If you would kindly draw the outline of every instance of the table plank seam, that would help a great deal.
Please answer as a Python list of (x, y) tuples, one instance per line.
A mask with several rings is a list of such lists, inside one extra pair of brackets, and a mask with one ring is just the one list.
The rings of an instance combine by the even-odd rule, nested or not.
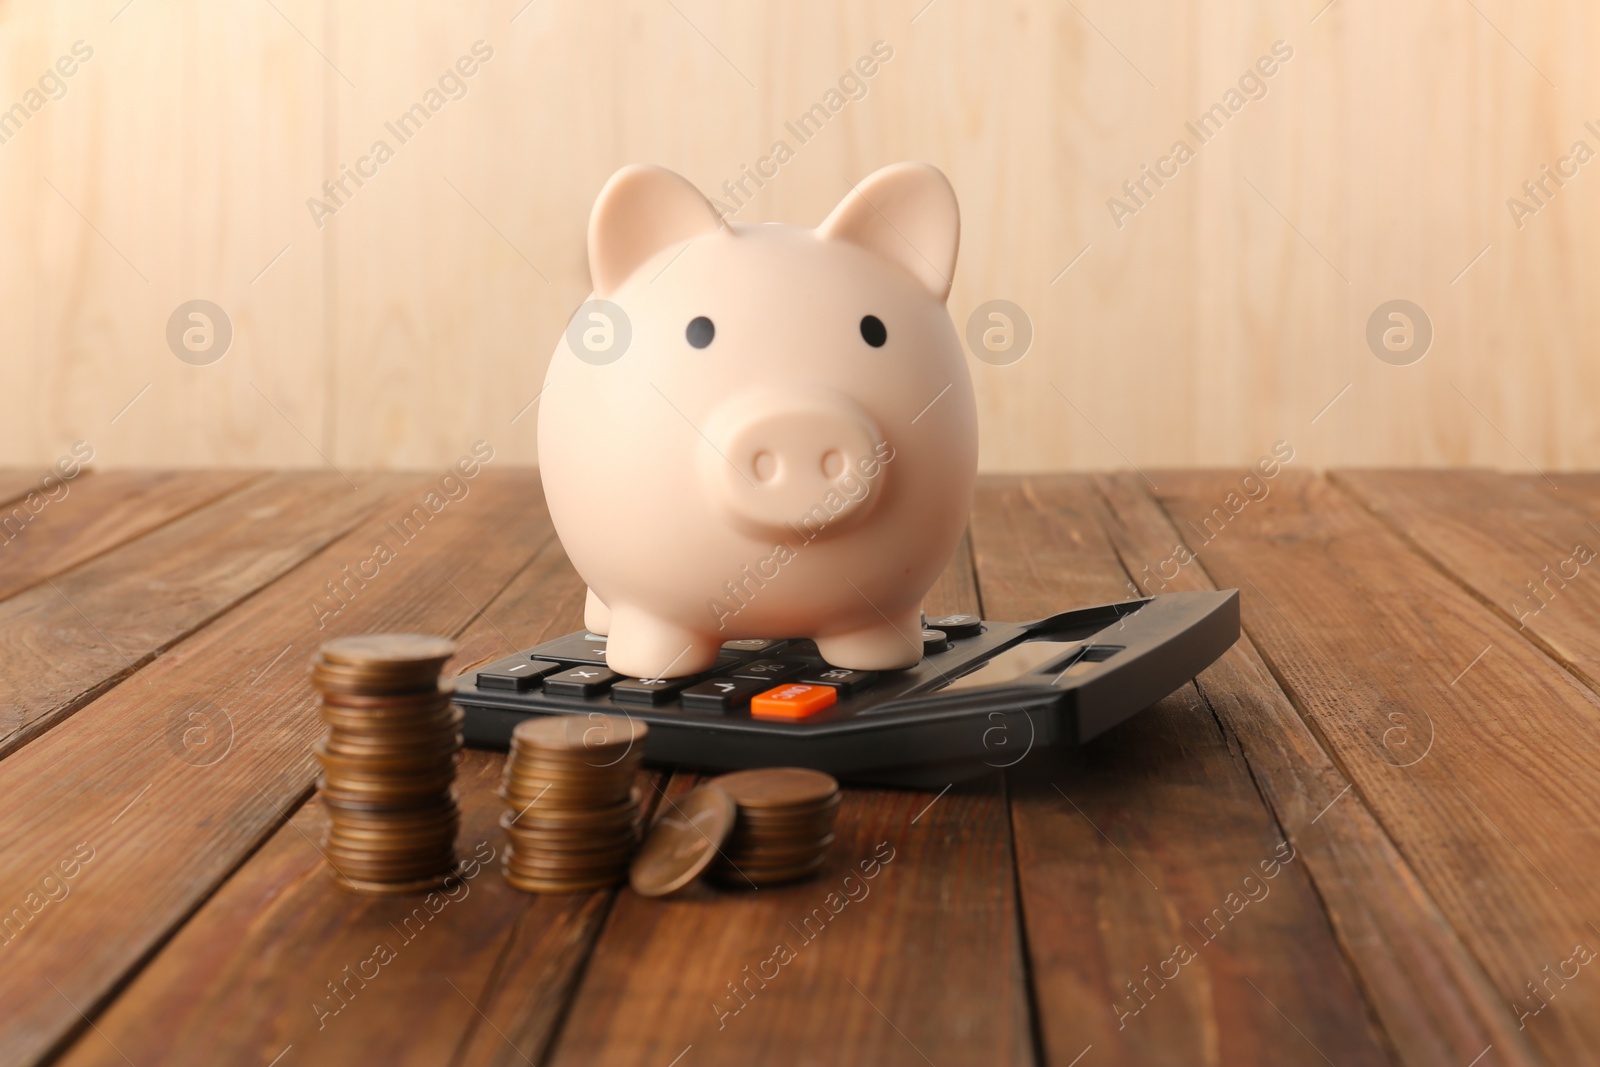
[[(1320, 879), (1309, 865), (1306, 880), (1317, 901), (1333, 941), (1340, 949), (1340, 959), (1345, 967), (1366, 1011), (1368, 1027), (1378, 1038), (1393, 1064), (1406, 1063), (1379, 1012), (1373, 990), (1361, 978), (1361, 972), (1351, 946), (1342, 935)], [(1191, 683), (1214, 720), (1228, 749), (1245, 770), (1281, 839), (1291, 843), (1327, 812), (1327, 807), (1303, 829), (1291, 834), (1258, 775), (1256, 768), (1246, 755), (1239, 739), (1227, 730), (1215, 705), (1198, 678)], [(1353, 794), (1355, 802), (1366, 808), (1394, 846), (1392, 837), (1362, 796), (1360, 790), (1335, 761), (1334, 766), (1346, 780), (1345, 788), (1335, 797), (1336, 802), (1346, 792)], [(1320, 734), (1315, 734), (1318, 744), (1326, 750), (1326, 741)]]
[[(172, 649), (201, 633), (206, 627), (316, 560), (336, 542), (374, 514), (388, 501), (386, 497), (375, 500), (369, 509), (356, 515), (329, 533), (323, 546), (280, 574), (229, 602), (163, 642), (130, 658), (102, 633), (101, 638), (125, 661), (125, 667), (58, 708), (25, 724), (20, 730), (0, 738), (0, 760), (7, 758), (68, 720), (79, 711), (138, 674)], [(8, 600), (47, 583), (54, 587), (55, 581), (92, 566), (108, 554), (126, 549), (160, 533), (177, 522), (211, 508), (223, 506), (232, 498), (262, 484), (270, 475), (263, 473), (260, 477), (241, 484), (237, 490), (222, 494), (141, 533), (131, 540), (107, 546), (104, 551), (79, 561), (66, 570), (42, 578), (31, 586), (13, 592), (0, 600)], [(99, 628), (58, 588), (57, 594), (93, 628)]]
[[(40, 1064), (47, 1064), (65, 1054), (76, 1041), (80, 1039), (92, 1018), (102, 1015), (168, 944), (209, 901), (225, 888), (231, 880), (317, 794), (317, 786), (313, 783), (304, 789), (295, 800), (276, 813), (276, 820), (265, 824), (261, 836), (211, 886), (192, 907), (170, 924), (149, 950), (131, 963), (83, 1017), (83, 1025), (73, 1028), (41, 1057)], [(291, 569), (207, 621), (206, 625), (242, 606), (259, 594), (313, 562), (339, 542), (341, 536), (334, 536), (325, 546)], [(516, 569), (485, 603), (485, 608), (494, 603), (555, 536), (553, 530), (531, 550), (526, 561)], [(464, 620), (452, 636), (460, 637), (484, 610), (473, 606), (473, 614)], [(351, 529), (367, 519), (390, 500), (388, 496), (374, 503), (373, 509), (356, 520)], [(193, 629), (187, 637), (195, 636), (203, 630), (204, 626)], [(152, 661), (158, 657), (153, 655), (147, 658)]]
[[(1366, 1012), (1368, 1027), (1378, 1038), (1394, 1064), (1404, 1063), (1378, 1012), (1372, 992), (1360, 978), (1360, 971), (1334, 920), (1332, 911), (1317, 879), (1308, 870), (1306, 881), (1315, 897), (1330, 938), (1340, 949), (1339, 958), (1343, 964)], [(1206, 709), (1226, 749), (1248, 777), (1257, 798), (1280, 839), (1291, 842), (1298, 834), (1291, 835), (1251, 762), (1245, 755), (1242, 743), (1226, 727), (1217, 709), (1197, 677), (1186, 683)], [(1109, 525), (1114, 510), (1102, 487), (1096, 483), (1093, 491), (1100, 504), (1100, 518), (1103, 531), (1131, 587), (1137, 589), (1137, 577)], [(1367, 805), (1346, 770), (1333, 756), (1326, 737), (1319, 731), (1314, 731), (1317, 742), (1346, 783), (1346, 790), (1354, 793), (1359, 802)], [(1289, 699), (1281, 678), (1263, 656), (1281, 692)], [(1215, 589), (1216, 584), (1196, 552), (1195, 561)], [(1302, 721), (1307, 721), (1306, 710), (1290, 699)]]
[[(85, 1008), (79, 1008), (79, 1025), (67, 1028), (55, 1042), (44, 1050), (35, 1062), (40, 1067), (50, 1067), (69, 1053), (72, 1048), (115, 1002), (146, 968), (228, 882), (242, 868), (266, 846), (282, 826), (282, 822), (267, 825), (259, 837), (222, 876), (185, 912), (154, 940), (147, 950), (134, 960), (110, 983), (105, 991)], [(292, 806), (298, 811), (315, 791), (314, 785)]]
[(1009, 857), (1010, 889), (1016, 921), (1012, 933), (1016, 940), (1027, 1010), (1032, 1062), (1036, 1065), (1049, 1063), (1042, 1025), (1042, 1013), (1039, 1002), (1039, 991), (1036, 984), (1033, 951), (1026, 933), (1028, 928), (1016, 840), (1016, 834), (1012, 803), (1012, 785), (1009, 772), (1001, 771), (1001, 794), (1005, 817)]
[[(1337, 749), (1309, 713), (1302, 697), (1266, 651), (1253, 638), (1249, 624), (1242, 618), (1239, 651), (1256, 659), (1266, 671), (1278, 694), (1302, 723), (1336, 777), (1323, 791), (1333, 793), (1333, 783), (1344, 785), (1305, 827), (1291, 835), (1254, 760), (1247, 754), (1244, 739), (1228, 726), (1204, 675), (1193, 681), (1232, 749), (1243, 762), (1274, 823), (1286, 841), (1295, 841), (1349, 791), (1365, 817), (1380, 832), (1403, 876), (1407, 890), (1431, 916), (1437, 935), (1448, 939), (1441, 947), (1447, 954), (1452, 950), (1467, 970), (1456, 972), (1468, 985), (1460, 990), (1461, 1003), (1455, 1010), (1465, 1010), (1500, 1042), (1508, 1033), (1477, 1012), (1494, 1010), (1500, 999), (1484, 962), (1445, 916), (1445, 912), (1418, 876), (1389, 828), (1359, 790), (1349, 768), (1338, 758)], [(1353, 944), (1346, 939), (1343, 922), (1337, 921), (1321, 878), (1322, 864), (1307, 860), (1308, 882), (1325, 916), (1346, 967), (1350, 969), (1370, 1017), (1378, 1014), (1374, 988), (1370, 989)], [(1127, 555), (1133, 545), (1116, 536), (1110, 522), (1120, 521), (1107, 481), (1095, 480), (1111, 542), (1126, 570), (1135, 564)], [(1503, 1054), (1514, 1057), (1510, 1062), (1529, 1064), (1545, 1062), (1526, 1041), (1517, 1039), (1513, 1030)], [(1163, 515), (1171, 531), (1187, 546), (1178, 518), (1156, 494), (1138, 486), (1136, 491)], [(1380, 1014), (1373, 1028), (1390, 1054), (1400, 1063), (1399, 1038), (1383, 1022)], [(1219, 588), (1199, 553), (1190, 550), (1199, 574), (1209, 588)], [(1296, 782), (1310, 781), (1291, 771)], [(1447, 955), (1439, 960), (1448, 965)]]
[(265, 480), (271, 475), (267, 470), (243, 473), (240, 483), (216, 496), (193, 502), (189, 507), (166, 516), (155, 525), (143, 530), (133, 538), (108, 543), (95, 552), (75, 561), (68, 571), (54, 571), (40, 574), (37, 580), (8, 591), (0, 600), (7, 600), (42, 585), (61, 574), (96, 561), (111, 552), (156, 533), (170, 525), (199, 511), (225, 501)]
[[(1445, 561), (1401, 526), (1395, 517), (1385, 513), (1345, 481), (1338, 471), (1329, 471), (1327, 477), (1328, 482), (1346, 495), (1440, 574), (1489, 610), (1494, 616), (1512, 630), (1513, 635), (1522, 638), (1596, 695), (1600, 697), (1600, 679), (1595, 678), (1551, 645), (1532, 628), (1518, 626), (1516, 620), (1505, 609), (1467, 579), (1452, 569)], [(1583, 517), (1580, 513), (1574, 512), (1575, 517)]]
[[(624, 886), (603, 890), (604, 902), (600, 913), (589, 925), (586, 935), (587, 944), (579, 962), (568, 975), (545, 1039), (530, 1060), (536, 1064), (553, 1063), (573, 1007), (576, 1003), (598, 945), (611, 923), (616, 903)], [(535, 911), (531, 902), (508, 935), (485, 985), (483, 999), (485, 1003), (491, 1002), (505, 968), (506, 959), (518, 940), (516, 935), (524, 922), (529, 922)], [(643, 822), (646, 827), (652, 825), (674, 777), (684, 772), (673, 769), (661, 771), (656, 781)], [(475, 1015), (463, 1035), (450, 1067), (460, 1067), (479, 1026), (479, 1018)]]
[[(260, 833), (239, 850), (239, 855), (209, 881), (190, 906), (174, 913), (172, 920), (152, 929), (147, 949), (118, 964), (116, 973), (95, 996), (80, 1002), (79, 1018), (61, 1026), (61, 1032), (41, 1046), (33, 1062), (45, 1062), (65, 1056), (75, 1041), (83, 1037), (88, 1019), (101, 1017), (209, 900), (213, 899), (315, 793), (315, 784), (308, 784), (283, 810), (273, 805), (271, 818), (263, 821)], [(197, 640), (222, 621), (248, 608), (249, 603), (268, 590), (276, 589), (289, 575), (299, 575), (338, 548), (363, 521), (372, 521), (379, 509), (415, 489), (410, 485), (384, 495), (356, 523), (277, 577), (234, 604), (185, 637), (185, 641)], [(545, 535), (536, 544), (517, 545), (517, 554), (526, 553), (521, 563), (507, 569), (484, 602), (491, 605), (556, 537), (544, 518)], [(479, 616), (481, 610), (474, 606), (451, 632), (459, 637)]]

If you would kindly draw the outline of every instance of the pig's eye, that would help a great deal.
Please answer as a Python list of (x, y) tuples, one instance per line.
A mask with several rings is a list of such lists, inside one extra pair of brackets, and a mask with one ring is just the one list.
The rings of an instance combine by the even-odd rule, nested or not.
[(866, 343), (875, 348), (883, 346), (886, 342), (887, 332), (884, 323), (874, 315), (867, 315), (861, 319), (859, 330)]
[(714, 324), (710, 319), (704, 316), (698, 316), (689, 322), (686, 331), (686, 337), (689, 344), (696, 349), (704, 349), (712, 342), (715, 332)]

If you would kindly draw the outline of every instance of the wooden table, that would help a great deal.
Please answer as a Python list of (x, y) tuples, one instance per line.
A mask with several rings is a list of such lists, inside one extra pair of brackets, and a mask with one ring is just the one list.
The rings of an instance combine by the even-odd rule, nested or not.
[[(347, 580), (441, 476), (223, 472), (91, 473), (0, 537), (4, 717), (0, 733), (0, 1062), (7, 1064), (641, 1064), (979, 1064), (1568, 1065), (1600, 1062), (1600, 815), (1599, 478), (1476, 472), (1283, 474), (1242, 487), (1240, 471), (984, 479), (966, 543), (927, 606), (1016, 620), (1147, 591), (1239, 586), (1247, 637), (1195, 683), (1092, 745), (1083, 764), (1027, 787), (994, 778), (941, 794), (849, 789), (828, 871), (816, 881), (757, 892), (696, 891), (658, 902), (623, 892), (539, 898), (509, 890), (489, 861), (451, 899), (367, 899), (338, 890), (324, 871), (311, 746), (321, 731), (304, 666), (330, 634), (408, 629), (456, 636), (459, 670), (580, 626), (584, 589), (552, 535), (535, 472), (486, 469), (366, 580)], [(464, 853), (498, 851), (497, 753), (467, 752), (460, 768)], [(0, 497), (17, 498), (37, 476), (0, 474)], [(693, 775), (656, 773), (655, 786), (681, 793)], [(844, 879), (876, 856), (875, 878)]]

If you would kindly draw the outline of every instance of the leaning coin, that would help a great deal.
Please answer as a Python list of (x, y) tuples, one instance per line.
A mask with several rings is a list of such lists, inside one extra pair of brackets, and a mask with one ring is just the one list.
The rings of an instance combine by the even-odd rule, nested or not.
[(630, 868), (630, 883), (637, 894), (649, 897), (662, 896), (682, 888), (696, 879), (715, 858), (733, 823), (738, 808), (727, 793), (713, 785), (702, 785), (675, 803), (672, 810), (652, 826)]

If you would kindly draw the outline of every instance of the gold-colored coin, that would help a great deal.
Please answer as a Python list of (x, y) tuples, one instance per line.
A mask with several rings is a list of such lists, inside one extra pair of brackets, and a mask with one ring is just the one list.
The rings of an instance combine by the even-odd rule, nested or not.
[(702, 785), (674, 803), (650, 829), (630, 868), (630, 884), (641, 896), (654, 897), (672, 893), (693, 882), (715, 859), (719, 849), (734, 824), (737, 808), (732, 798), (715, 785)]

